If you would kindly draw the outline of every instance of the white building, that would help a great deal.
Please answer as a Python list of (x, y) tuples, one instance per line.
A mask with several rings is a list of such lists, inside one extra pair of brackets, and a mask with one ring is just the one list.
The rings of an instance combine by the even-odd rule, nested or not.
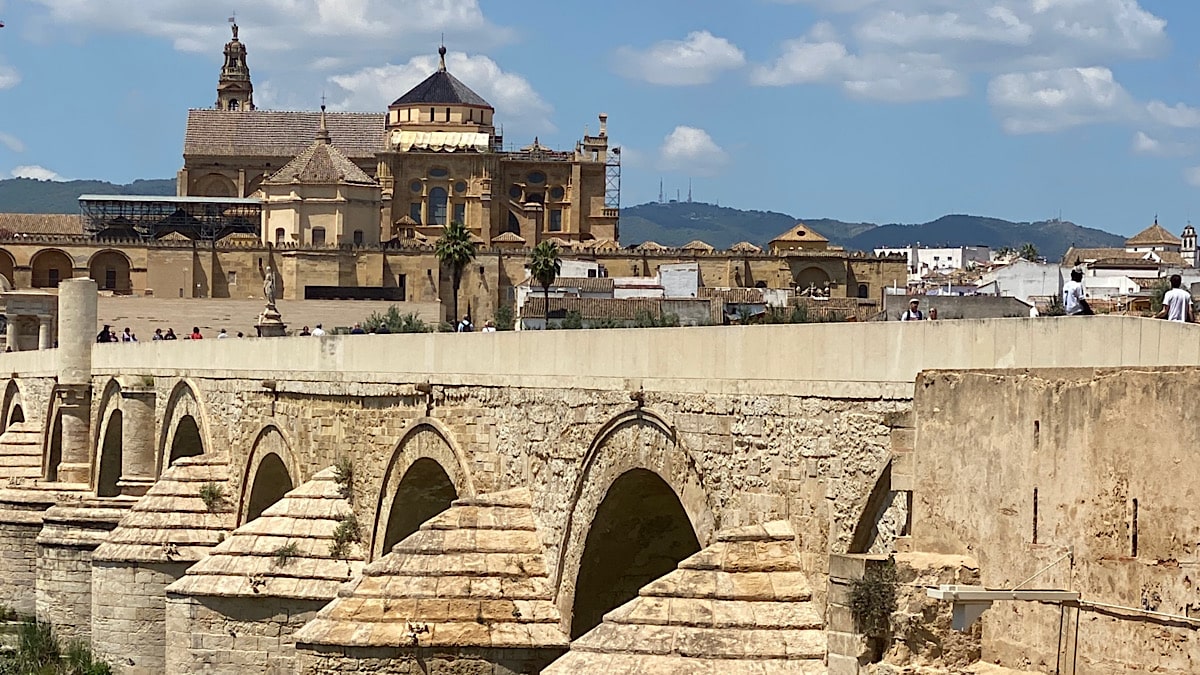
[(1056, 297), (1060, 295), (1068, 270), (1053, 264), (1033, 262), (1021, 259), (992, 270), (982, 276), (979, 283), (980, 293), (1017, 298), (1024, 301), (1031, 297)]
[(875, 248), (874, 253), (878, 256), (882, 256), (899, 254), (904, 255), (908, 264), (910, 275), (922, 276), (931, 272), (971, 269), (974, 265), (989, 263), (991, 258), (990, 248), (981, 246), (967, 246), (934, 248), (922, 247), (918, 244), (910, 247), (890, 248)]

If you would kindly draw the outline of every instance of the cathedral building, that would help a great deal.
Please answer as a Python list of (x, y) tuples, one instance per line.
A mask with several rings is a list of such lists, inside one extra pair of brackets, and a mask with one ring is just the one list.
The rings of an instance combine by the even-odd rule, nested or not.
[[(537, 141), (518, 150), (507, 149), (495, 126), (495, 108), (446, 69), (445, 47), (441, 47), (439, 68), (421, 83), (395, 100), (384, 113), (262, 111), (255, 108), (246, 51), (235, 23), (218, 84), (216, 109), (189, 111), (184, 146), (184, 166), (176, 178), (179, 196), (234, 197), (263, 196), (265, 183), (280, 183), (271, 176), (308, 151), (319, 134), (325, 134), (329, 147), (377, 182), (380, 205), (374, 223), (352, 222), (343, 226), (344, 232), (379, 232), (380, 241), (435, 239), (447, 222), (461, 221), (484, 246), (495, 243), (528, 248), (551, 236), (567, 243), (618, 238), (618, 209), (613, 195), (606, 201), (609, 170), (618, 167), (619, 149), (608, 148), (607, 115), (600, 115), (599, 134), (584, 136), (571, 151), (554, 151)], [(299, 227), (287, 228), (280, 243), (312, 244)], [(275, 240), (276, 227), (264, 233), (267, 242)], [(352, 217), (363, 218), (361, 208)]]

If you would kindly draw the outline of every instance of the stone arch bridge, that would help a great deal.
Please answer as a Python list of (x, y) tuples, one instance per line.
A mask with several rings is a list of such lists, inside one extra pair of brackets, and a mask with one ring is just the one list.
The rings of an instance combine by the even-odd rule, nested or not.
[[(123, 672), (327, 672), (369, 659), (380, 672), (410, 672), (422, 658), (404, 649), (425, 644), (445, 663), (486, 661), (497, 672), (534, 672), (601, 625), (604, 616), (702, 550), (757, 540), (758, 552), (784, 550), (787, 569), (805, 580), (816, 620), (793, 630), (799, 643), (821, 632), (829, 554), (891, 549), (906, 533), (908, 485), (891, 468), (912, 447), (911, 410), (915, 377), (923, 370), (1200, 362), (1199, 345), (1160, 339), (1158, 325), (1131, 319), (982, 321), (262, 339), (94, 345), (95, 284), (71, 279), (60, 288), (60, 349), (0, 355), (5, 382), (0, 425), (0, 602), (49, 620), (65, 635), (88, 639)], [(485, 586), (496, 550), (515, 560), (526, 586)], [(382, 596), (390, 608), (347, 631), (337, 617)], [(516, 639), (483, 616), (499, 605), (522, 629)], [(460, 609), (490, 635), (450, 630)], [(824, 637), (808, 656), (824, 661)], [(409, 597), (436, 576), (428, 596)], [(413, 572), (427, 550), (442, 551)], [(448, 579), (470, 579), (451, 592)]]

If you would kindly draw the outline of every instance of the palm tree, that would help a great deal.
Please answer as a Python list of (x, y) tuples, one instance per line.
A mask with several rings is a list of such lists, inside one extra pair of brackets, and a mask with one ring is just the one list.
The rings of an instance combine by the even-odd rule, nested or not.
[(1024, 243), (1019, 249), (1019, 257), (1026, 260), (1036, 262), (1040, 256), (1037, 247), (1031, 243)]
[(466, 265), (476, 258), (476, 245), (465, 225), (459, 222), (452, 222), (445, 226), (443, 234), (436, 243), (435, 253), (441, 264), (447, 266), (451, 269), (453, 294), (452, 301), (452, 322), (459, 320), (457, 304), (462, 272)]
[(559, 250), (556, 244), (550, 241), (542, 241), (533, 250), (530, 265), (530, 274), (543, 289), (545, 302), (544, 310), (547, 329), (549, 325), (549, 314), (548, 289), (554, 282), (561, 270), (561, 260), (559, 256)]

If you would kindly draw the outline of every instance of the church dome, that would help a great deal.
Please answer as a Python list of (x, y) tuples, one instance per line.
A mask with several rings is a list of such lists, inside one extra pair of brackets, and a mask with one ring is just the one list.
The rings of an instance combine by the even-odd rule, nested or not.
[(446, 70), (445, 61), (446, 47), (439, 48), (440, 64), (439, 69), (419, 84), (392, 103), (392, 107), (414, 105), (460, 105), (493, 108), (488, 102)]

